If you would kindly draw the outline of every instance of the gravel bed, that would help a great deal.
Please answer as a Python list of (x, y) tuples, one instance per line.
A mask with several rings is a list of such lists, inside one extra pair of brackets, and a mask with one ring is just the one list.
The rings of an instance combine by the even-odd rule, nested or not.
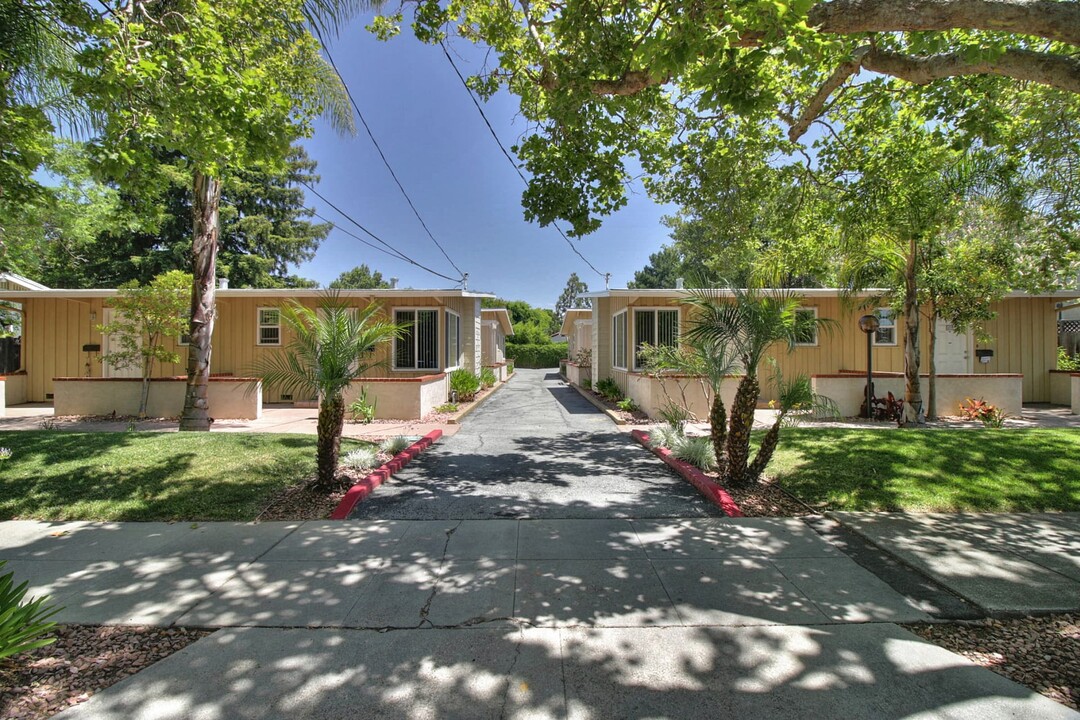
[(1062, 614), (1043, 617), (1008, 620), (985, 620), (946, 624), (922, 625), (905, 625), (907, 629), (927, 640), (966, 657), (974, 662), (1073, 709), (1080, 709), (1080, 615)]
[(141, 670), (209, 634), (210, 630), (132, 626), (102, 626), (71, 625), (57, 627), (56, 642), (39, 649), (0, 661), (0, 718), (25, 719), (47, 718), (67, 708), (85, 701), (92, 695)]

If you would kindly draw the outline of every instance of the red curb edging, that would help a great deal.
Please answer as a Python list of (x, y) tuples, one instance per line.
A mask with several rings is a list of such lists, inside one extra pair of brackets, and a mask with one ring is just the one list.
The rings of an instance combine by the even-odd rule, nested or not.
[(403, 468), (413, 459), (429, 447), (443, 435), (443, 430), (435, 429), (397, 455), (392, 459), (351, 487), (328, 518), (332, 520), (345, 520), (356, 505), (363, 501), (378, 487)]
[(695, 466), (672, 456), (670, 450), (666, 448), (653, 448), (649, 446), (649, 434), (643, 431), (635, 429), (630, 432), (631, 436), (651, 452), (656, 455), (696, 488), (708, 500), (719, 507), (729, 517), (744, 517), (744, 514), (730, 495), (719, 485)]

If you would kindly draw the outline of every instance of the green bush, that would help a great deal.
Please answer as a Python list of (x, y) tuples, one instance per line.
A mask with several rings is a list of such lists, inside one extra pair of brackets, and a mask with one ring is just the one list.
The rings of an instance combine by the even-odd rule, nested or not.
[(632, 398), (624, 398), (626, 399), (619, 400), (616, 404), (619, 409), (625, 412), (632, 412), (637, 411), (638, 407)]
[(381, 443), (379, 449), (383, 452), (392, 456), (399, 454), (410, 446), (420, 438), (405, 436), (395, 436), (386, 439)]
[(506, 352), (508, 359), (514, 360), (516, 366), (527, 368), (557, 368), (562, 360), (566, 358), (568, 350), (566, 343), (550, 343), (548, 344), (528, 344), (506, 345)]
[(438, 413), (452, 414), (458, 412), (458, 405), (454, 403), (450, 403), (448, 402), (435, 407), (434, 411)]
[(484, 367), (481, 371), (479, 378), (482, 387), (489, 388), (496, 384), (497, 379), (493, 370), (489, 367)]
[(455, 394), (458, 401), (468, 401), (473, 399), (479, 390), (481, 385), (480, 379), (473, 373), (465, 369), (459, 369), (452, 372), (449, 377), (450, 389)]
[(596, 391), (604, 398), (612, 402), (617, 402), (623, 399), (623, 392), (615, 380), (611, 378), (604, 378), (596, 383)]
[[(27, 580), (15, 587), (13, 579), (14, 573), (8, 572), (0, 577), (0, 659), (41, 647), (54, 642), (55, 638), (44, 636), (55, 627), (56, 623), (48, 620), (61, 609), (48, 604), (48, 596), (34, 598), (27, 602), (23, 602), (28, 586)], [(0, 570), (6, 564), (5, 560), (0, 560)]]
[(362, 387), (359, 396), (354, 402), (349, 405), (348, 410), (351, 414), (353, 423), (358, 423), (369, 424), (375, 420), (377, 400), (368, 401), (367, 392), (366, 387)]
[(1075, 372), (1080, 371), (1080, 354), (1071, 357), (1067, 352), (1064, 347), (1058, 346), (1057, 351), (1057, 370)]

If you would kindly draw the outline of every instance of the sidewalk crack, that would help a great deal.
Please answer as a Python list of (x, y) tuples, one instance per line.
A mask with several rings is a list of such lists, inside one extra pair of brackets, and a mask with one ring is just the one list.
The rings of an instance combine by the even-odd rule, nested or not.
[(506, 717), (507, 707), (514, 684), (513, 674), (520, 657), (524, 643), (524, 635), (523, 630), (519, 628), (519, 637), (515, 647), (515, 653), (506, 674), (506, 687), (503, 698), (499, 716), (500, 720)]
[(433, 584), (429, 595), (425, 603), (419, 613), (420, 621), (416, 627), (421, 627), (425, 622), (434, 627), (428, 618), (432, 604), (438, 592), (438, 587), (442, 579), (442, 572), (446, 562), (446, 557), (452, 536), (465, 520), (459, 520), (455, 526), (446, 531), (446, 538), (435, 580)]

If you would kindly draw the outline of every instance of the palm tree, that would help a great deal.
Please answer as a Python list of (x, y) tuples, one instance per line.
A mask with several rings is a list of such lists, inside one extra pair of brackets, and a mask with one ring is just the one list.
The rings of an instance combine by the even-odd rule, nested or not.
[[(714, 450), (721, 477), (728, 484), (739, 485), (754, 481), (764, 468), (755, 464), (752, 472), (749, 467), (750, 438), (760, 386), (758, 373), (769, 349), (776, 343), (785, 343), (790, 349), (805, 333), (814, 332), (825, 323), (810, 313), (799, 313), (800, 297), (787, 290), (751, 288), (730, 290), (731, 299), (723, 298), (715, 289), (694, 290), (685, 302), (693, 308), (693, 318), (685, 337), (691, 346), (707, 350), (719, 360), (711, 365), (726, 374), (733, 361), (743, 372), (729, 415), (725, 418), (723, 402), (718, 402), (719, 392), (715, 392), (710, 420)], [(723, 381), (720, 375), (714, 382)]]
[(328, 490), (334, 488), (345, 410), (344, 393), (353, 379), (383, 363), (374, 359), (376, 347), (400, 335), (402, 328), (383, 319), (378, 306), (373, 303), (362, 309), (354, 310), (345, 306), (335, 295), (329, 294), (321, 301), (318, 311), (291, 300), (281, 307), (280, 314), (285, 326), (291, 330), (293, 338), (281, 352), (268, 355), (256, 364), (255, 371), (267, 385), (277, 386), (285, 393), (304, 392), (317, 395), (319, 399), (317, 431), (317, 486)]

